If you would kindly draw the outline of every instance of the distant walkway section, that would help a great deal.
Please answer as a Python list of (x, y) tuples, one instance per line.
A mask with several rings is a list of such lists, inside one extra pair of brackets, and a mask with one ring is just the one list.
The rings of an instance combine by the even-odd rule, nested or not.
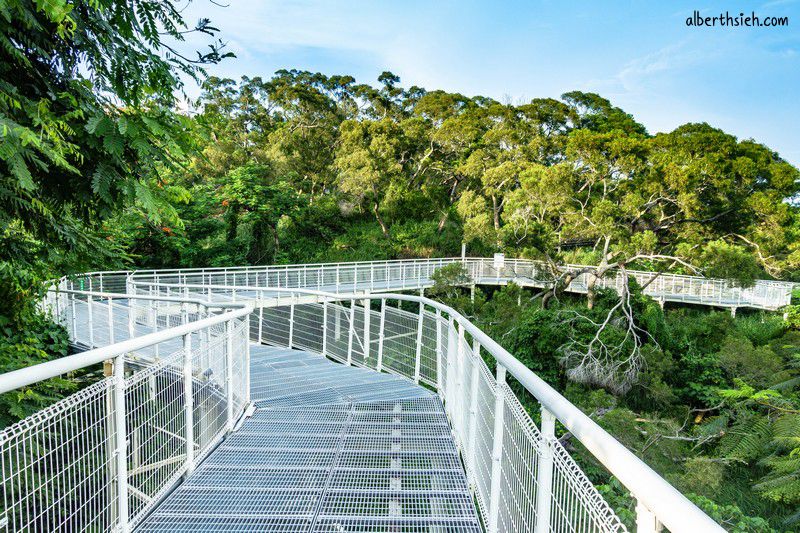
[[(135, 290), (138, 286), (150, 290), (153, 282), (176, 285), (257, 287), (265, 297), (269, 295), (267, 288), (286, 289), (300, 288), (341, 294), (358, 292), (371, 293), (423, 289), (433, 285), (432, 275), (438, 269), (449, 264), (458, 263), (463, 265), (474, 285), (503, 285), (513, 282), (523, 287), (544, 288), (552, 286), (554, 280), (543, 262), (523, 259), (509, 259), (500, 256), (493, 258), (447, 258), (316, 264), (146, 271), (137, 271), (128, 276), (129, 290)], [(661, 302), (675, 302), (725, 308), (748, 308), (776, 310), (790, 304), (792, 290), (797, 284), (781, 281), (759, 280), (751, 287), (738, 287), (726, 280), (674, 274), (627, 270), (627, 274), (635, 278), (640, 285), (645, 286), (644, 293)], [(621, 272), (615, 271), (595, 281), (597, 287), (619, 290), (624, 281)], [(574, 293), (587, 293), (590, 275), (585, 273), (576, 277), (565, 290)], [(580, 271), (585, 265), (565, 265), (562, 270)]]

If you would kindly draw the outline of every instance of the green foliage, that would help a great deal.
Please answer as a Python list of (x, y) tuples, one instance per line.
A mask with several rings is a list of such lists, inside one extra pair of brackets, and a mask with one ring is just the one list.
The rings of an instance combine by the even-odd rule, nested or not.
[(792, 305), (787, 307), (785, 311), (786, 315), (785, 322), (787, 327), (797, 330), (800, 330), (800, 305)]
[(755, 256), (745, 246), (729, 243), (721, 239), (712, 241), (706, 244), (702, 253), (702, 260), (707, 266), (705, 272), (706, 276), (732, 280), (737, 285), (743, 287), (752, 286), (761, 275), (762, 271)]
[(718, 356), (720, 365), (728, 374), (732, 378), (737, 378), (757, 388), (764, 388), (781, 382), (789, 378), (788, 372), (784, 371), (785, 361), (768, 346), (755, 347), (749, 339), (738, 335), (730, 335), (723, 340)]
[(427, 291), (430, 297), (447, 301), (455, 299), (459, 294), (458, 287), (462, 287), (471, 283), (471, 279), (468, 274), (465, 267), (459, 263), (453, 263), (436, 269), (430, 277), (435, 284)]
[(713, 519), (719, 523), (728, 531), (739, 533), (769, 533), (777, 531), (771, 527), (768, 521), (760, 517), (747, 516), (738, 506), (732, 505), (719, 505), (712, 500), (706, 497), (690, 494), (689, 498)]
[[(67, 333), (63, 328), (52, 323), (46, 316), (31, 309), (12, 320), (7, 316), (0, 314), (0, 373), (18, 369), (48, 361), (54, 357), (67, 355), (68, 339)], [(37, 384), (0, 395), (0, 427), (4, 427), (17, 420), (28, 416), (59, 399), (66, 393), (76, 390), (78, 382), (72, 379), (55, 378)]]
[[(58, 0), (47, 2), (0, 2), (0, 225), (18, 224), (35, 238), (84, 255), (107, 256), (103, 239), (97, 235), (98, 222), (118, 212), (125, 205), (135, 204), (155, 220), (174, 218), (174, 210), (163, 194), (162, 170), (177, 165), (194, 143), (184, 132), (191, 129), (188, 119), (177, 115), (170, 109), (174, 101), (173, 92), (181, 86), (179, 73), (196, 76), (202, 73), (200, 65), (222, 59), (218, 44), (194, 61), (185, 60), (164, 41), (183, 40), (187, 29), (173, 2), (69, 2)], [(194, 30), (211, 35), (215, 30), (206, 20), (201, 20)]]

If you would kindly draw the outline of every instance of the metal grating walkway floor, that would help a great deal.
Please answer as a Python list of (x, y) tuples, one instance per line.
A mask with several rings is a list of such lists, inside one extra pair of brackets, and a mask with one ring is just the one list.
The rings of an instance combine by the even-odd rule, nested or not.
[(338, 364), (317, 354), (255, 345), (251, 346), (251, 396), (257, 407), (255, 414), (206, 458), (191, 476), (138, 527), (136, 531), (317, 532), (477, 532), (482, 530), (441, 402), (435, 394), (400, 377)]

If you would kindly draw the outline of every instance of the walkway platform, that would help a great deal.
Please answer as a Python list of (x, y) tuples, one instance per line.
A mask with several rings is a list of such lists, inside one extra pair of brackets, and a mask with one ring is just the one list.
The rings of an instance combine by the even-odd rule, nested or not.
[(257, 410), (197, 467), (196, 471), (155, 509), (136, 531), (155, 532), (262, 532), (478, 532), (482, 529), (443, 407), (436, 394), (401, 377), (343, 365), (308, 352), (251, 344), (251, 396)]

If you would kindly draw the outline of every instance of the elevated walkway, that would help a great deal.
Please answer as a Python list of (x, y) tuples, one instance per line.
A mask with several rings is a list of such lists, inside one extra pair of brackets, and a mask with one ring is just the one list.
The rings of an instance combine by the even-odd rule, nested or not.
[[(434, 271), (459, 259), (177, 271), (96, 273), (62, 279), (50, 289), (41, 306), (69, 330), (72, 344), (87, 351), (0, 375), (0, 393), (21, 390), (44, 380), (103, 363), (104, 376), (83, 389), (0, 431), (0, 530), (121, 532), (136, 531), (423, 532), (624, 532), (633, 524), (617, 515), (558, 438), (563, 430), (627, 489), (636, 501), (635, 521), (638, 532), (721, 531), (718, 525), (607, 432), (456, 310), (420, 296), (381, 293), (394, 287), (409, 291), (430, 285)], [(537, 280), (535, 263), (520, 261), (493, 272), (491, 262), (466, 260), (471, 281)], [(768, 292), (743, 294), (752, 305)]]
[(438, 396), (404, 378), (335, 363), (315, 353), (253, 345), (251, 349), (251, 397), (257, 408), (254, 413), (198, 466), (197, 470), (136, 529), (144, 532), (217, 531), (236, 532), (269, 531), (282, 532), (401, 531), (479, 532), (481, 526), (442, 404)]

